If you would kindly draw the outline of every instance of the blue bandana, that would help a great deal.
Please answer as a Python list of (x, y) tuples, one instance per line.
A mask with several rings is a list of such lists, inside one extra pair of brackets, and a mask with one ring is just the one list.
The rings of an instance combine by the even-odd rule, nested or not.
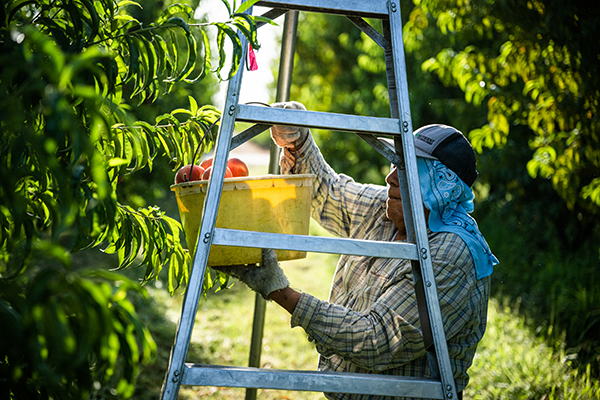
[(497, 259), (492, 253), (487, 243), (477, 227), (477, 223), (468, 213), (472, 212), (474, 208), (473, 200), (474, 195), (471, 189), (451, 170), (439, 161), (417, 157), (417, 161), (420, 183), (424, 205), (430, 210), (429, 223), (429, 229), (434, 232), (449, 232), (457, 234), (465, 241), (472, 255), (475, 264), (477, 280), (491, 275), (493, 271), (493, 266), (499, 263)]

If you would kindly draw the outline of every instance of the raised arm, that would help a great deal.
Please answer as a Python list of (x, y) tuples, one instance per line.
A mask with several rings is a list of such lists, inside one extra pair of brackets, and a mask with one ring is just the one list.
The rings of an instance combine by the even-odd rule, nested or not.
[(328, 165), (314, 141), (309, 131), (304, 143), (297, 149), (284, 148), (280, 162), (282, 174), (312, 174), (316, 176), (313, 187), (312, 210), (312, 216), (321, 226), (334, 235), (341, 237), (354, 237), (353, 233), (358, 229), (370, 212), (374, 202), (384, 203), (387, 198), (386, 188), (382, 186), (361, 184), (357, 183), (350, 177), (344, 174), (338, 174)]

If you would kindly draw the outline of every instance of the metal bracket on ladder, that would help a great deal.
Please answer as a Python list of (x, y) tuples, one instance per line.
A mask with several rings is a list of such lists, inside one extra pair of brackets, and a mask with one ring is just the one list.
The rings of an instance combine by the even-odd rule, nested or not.
[[(219, 130), (214, 158), (213, 173), (209, 186), (192, 269), (168, 369), (162, 389), (162, 400), (176, 400), (180, 385), (191, 385), (310, 391), (319, 391), (439, 399), (457, 399), (457, 393), (451, 369), (431, 260), (418, 177), (408, 96), (399, 0), (301, 0), (269, 1), (263, 0), (255, 5), (273, 8), (265, 16), (275, 18), (291, 10), (344, 15), (385, 50), (391, 111), (391, 118), (379, 118), (295, 110), (287, 110), (238, 104), (243, 68), (229, 82), (223, 118)], [(189, 364), (185, 363), (207, 264), (211, 244), (248, 247), (271, 248), (340, 254), (365, 255), (379, 257), (411, 259), (422, 328), (433, 378), (414, 378), (399, 376), (308, 371), (294, 371), (241, 367)], [(299, 126), (354, 132), (398, 167), (404, 209), (408, 236), (407, 243), (398, 243), (251, 232), (215, 228), (216, 219), (229, 151), (275, 124)], [(235, 121), (251, 122), (256, 124), (232, 139)], [(362, 18), (374, 18), (383, 20), (383, 35), (373, 28)], [(394, 137), (395, 152), (376, 139), (376, 135), (385, 135)], [(241, 36), (242, 48), (247, 51), (247, 41)]]

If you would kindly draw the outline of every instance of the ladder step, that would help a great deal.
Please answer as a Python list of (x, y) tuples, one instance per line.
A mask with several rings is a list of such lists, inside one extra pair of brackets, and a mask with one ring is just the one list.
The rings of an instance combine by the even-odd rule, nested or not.
[(306, 127), (314, 127), (332, 130), (391, 135), (397, 135), (401, 134), (400, 123), (398, 119), (375, 117), (369, 117), (344, 114), (284, 109), (251, 105), (245, 105), (239, 104), (237, 108), (236, 120), (244, 122), (252, 122), (261, 124), (280, 125), (286, 125)]
[(259, 248), (266, 248), (303, 251), (333, 254), (341, 254), (390, 258), (398, 258), (414, 260), (418, 259), (418, 253), (416, 244), (397, 242), (387, 242), (329, 237), (320, 237), (301, 235), (293, 235), (215, 228), (212, 245), (220, 245)]
[(443, 399), (444, 395), (441, 382), (433, 379), (382, 375), (308, 371), (297, 371), (211, 365), (191, 364), (187, 363), (184, 369), (181, 384), (185, 385), (269, 389), (304, 391), (386, 395), (436, 399)]
[(388, 17), (388, 13), (387, 0), (371, 0), (367, 1), (361, 0), (289, 0), (285, 1), (279, 0), (267, 0), (256, 3), (257, 6), (289, 9), (303, 11), (347, 15), (362, 16), (368, 18), (375, 18), (382, 19)]

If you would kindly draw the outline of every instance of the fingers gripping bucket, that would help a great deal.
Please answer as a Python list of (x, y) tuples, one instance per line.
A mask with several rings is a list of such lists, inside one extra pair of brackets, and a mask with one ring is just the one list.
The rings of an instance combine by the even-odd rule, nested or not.
[[(272, 175), (252, 177), (229, 178), (224, 181), (216, 224), (216, 228), (222, 228), (273, 233), (308, 235), (310, 218), (313, 175)], [(176, 195), (180, 215), (188, 246), (192, 254), (195, 250), (202, 217), (208, 182), (205, 180), (182, 183), (170, 186)], [(258, 263), (262, 261), (261, 249), (252, 248), (212, 245), (208, 260), (208, 266), (248, 264)], [(306, 258), (306, 252), (287, 250), (276, 250), (279, 261)]]

